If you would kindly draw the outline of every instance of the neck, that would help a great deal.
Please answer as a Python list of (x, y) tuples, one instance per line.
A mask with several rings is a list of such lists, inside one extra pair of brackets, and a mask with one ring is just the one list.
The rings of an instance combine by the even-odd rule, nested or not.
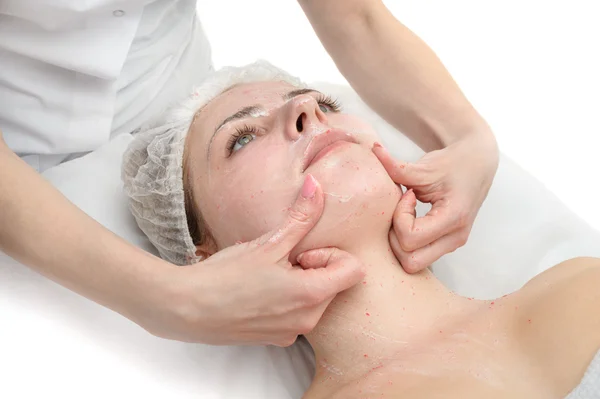
[(360, 259), (367, 268), (366, 278), (356, 286), (338, 295), (331, 303), (316, 328), (306, 336), (315, 351), (317, 369), (314, 384), (332, 379), (338, 382), (354, 380), (383, 365), (386, 361), (399, 356), (444, 332), (443, 328), (457, 318), (457, 314), (464, 311), (470, 302), (448, 290), (427, 270), (411, 275), (405, 273), (392, 252), (386, 235), (348, 248), (342, 248)]

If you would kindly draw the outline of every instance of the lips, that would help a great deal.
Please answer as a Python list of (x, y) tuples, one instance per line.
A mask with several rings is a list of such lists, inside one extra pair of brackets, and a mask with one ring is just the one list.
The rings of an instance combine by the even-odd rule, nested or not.
[(331, 129), (314, 137), (309, 143), (304, 153), (303, 164), (303, 172), (316, 160), (317, 160), (323, 157), (329, 149), (333, 149), (338, 144), (342, 144), (343, 142), (352, 143), (357, 143), (356, 139), (349, 133), (345, 131), (337, 129)]

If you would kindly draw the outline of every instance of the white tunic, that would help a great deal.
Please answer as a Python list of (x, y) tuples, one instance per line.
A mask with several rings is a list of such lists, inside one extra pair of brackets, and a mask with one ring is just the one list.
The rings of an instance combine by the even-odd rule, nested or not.
[(40, 172), (77, 154), (91, 151), (118, 134), (132, 131), (171, 102), (185, 95), (212, 70), (210, 48), (196, 15), (196, 0), (0, 0), (0, 128), (9, 147)]

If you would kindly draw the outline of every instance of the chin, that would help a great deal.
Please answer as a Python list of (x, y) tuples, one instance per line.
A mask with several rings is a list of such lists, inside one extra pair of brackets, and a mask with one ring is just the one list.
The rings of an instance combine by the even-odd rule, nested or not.
[(307, 169), (320, 183), (325, 195), (325, 206), (322, 217), (302, 243), (302, 250), (326, 246), (347, 247), (358, 240), (364, 242), (365, 234), (370, 236), (382, 234), (386, 237), (390, 227), (393, 213), (401, 196), (401, 190), (391, 179), (379, 161), (371, 151), (359, 145), (353, 145), (347, 149), (327, 156)]

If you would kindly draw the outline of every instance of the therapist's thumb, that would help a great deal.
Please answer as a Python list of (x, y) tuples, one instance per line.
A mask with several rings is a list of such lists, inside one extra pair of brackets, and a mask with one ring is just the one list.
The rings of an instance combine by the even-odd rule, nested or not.
[(306, 288), (310, 290), (314, 297), (327, 298), (337, 294), (355, 285), (363, 279), (365, 275), (365, 269), (363, 263), (356, 257), (346, 252), (336, 248), (330, 247), (310, 250), (302, 253), (297, 257), (297, 261), (304, 270), (302, 274)]
[(320, 218), (324, 207), (324, 202), (323, 193), (320, 185), (314, 177), (309, 174), (306, 178), (295, 202), (289, 210), (286, 220), (281, 227), (276, 230), (266, 234), (260, 238), (261, 244), (266, 244), (273, 248), (276, 248), (277, 254), (283, 258), (290, 253), (295, 246), (299, 243), (314, 226)]
[(409, 163), (393, 158), (389, 151), (378, 143), (375, 143), (372, 149), (373, 153), (376, 155), (388, 174), (395, 183), (407, 186), (411, 186), (420, 184), (425, 181), (424, 170), (420, 167), (418, 163)]

